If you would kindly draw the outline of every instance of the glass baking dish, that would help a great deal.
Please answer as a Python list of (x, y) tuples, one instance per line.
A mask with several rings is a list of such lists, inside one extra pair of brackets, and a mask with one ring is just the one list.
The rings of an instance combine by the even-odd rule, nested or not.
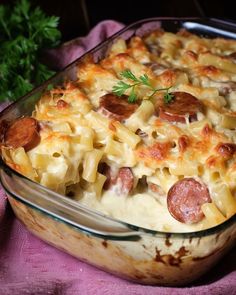
[[(170, 286), (186, 285), (200, 277), (216, 264), (223, 255), (232, 248), (236, 240), (236, 215), (219, 225), (212, 228), (196, 232), (184, 233), (172, 233), (153, 231), (116, 220), (94, 211), (62, 195), (56, 193), (26, 178), (10, 168), (0, 159), (1, 168), (0, 177), (2, 185), (5, 190), (15, 214), (30, 231), (41, 239), (74, 256), (95, 266), (124, 278), (144, 284), (154, 284)], [(226, 38), (236, 38), (236, 25), (221, 20), (211, 19), (190, 19), (152, 18), (135, 23), (122, 30), (74, 62), (52, 78), (7, 108), (1, 113), (0, 122), (11, 120), (24, 115), (30, 115), (34, 108), (35, 104), (45, 90), (53, 86), (60, 85), (65, 80), (75, 80), (76, 66), (86, 58), (87, 54), (93, 55), (96, 62), (102, 59), (115, 39), (121, 37), (126, 40), (135, 35), (141, 36), (157, 28), (161, 27), (168, 31), (176, 32), (182, 27), (194, 33), (209, 36), (220, 36)]]

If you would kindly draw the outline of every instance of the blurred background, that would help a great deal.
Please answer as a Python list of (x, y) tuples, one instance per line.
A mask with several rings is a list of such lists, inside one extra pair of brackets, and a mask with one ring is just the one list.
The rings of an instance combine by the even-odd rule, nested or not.
[[(84, 35), (101, 20), (112, 19), (128, 24), (135, 21), (143, 18), (163, 16), (180, 17), (187, 17), (191, 16), (200, 17), (218, 17), (230, 20), (236, 21), (236, 16), (234, 8), (234, 1), (230, 0), (219, 1), (215, 0), (147, 0), (143, 1), (123, 0), (114, 1), (108, 0), (68, 0), (64, 1), (56, 0), (31, 0), (32, 5), (39, 5), (44, 11), (50, 15), (57, 15), (61, 19), (59, 28), (62, 33), (62, 41), (66, 41), (76, 37)], [(9, 3), (15, 1), (7, 0), (0, 0), (0, 3)]]

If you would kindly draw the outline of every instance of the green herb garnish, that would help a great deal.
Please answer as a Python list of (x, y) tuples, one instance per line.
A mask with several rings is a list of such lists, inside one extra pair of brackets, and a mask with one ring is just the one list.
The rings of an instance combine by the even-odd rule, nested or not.
[(163, 88), (157, 88), (153, 87), (149, 78), (146, 74), (143, 75), (137, 78), (130, 70), (125, 70), (120, 73), (121, 77), (128, 79), (134, 82), (133, 84), (129, 84), (123, 81), (119, 81), (117, 85), (114, 86), (112, 90), (114, 94), (120, 96), (124, 95), (127, 90), (131, 89), (130, 93), (128, 97), (128, 102), (131, 103), (135, 103), (137, 99), (137, 96), (135, 92), (136, 87), (142, 85), (147, 87), (151, 89), (152, 91), (151, 95), (148, 95), (150, 99), (156, 92), (161, 91), (166, 91), (163, 97), (164, 103), (168, 104), (169, 103), (171, 102), (174, 97), (174, 95), (170, 93), (169, 92), (169, 91), (171, 87)]
[(42, 49), (50, 48), (58, 45), (61, 36), (60, 32), (57, 28), (58, 26), (59, 18), (54, 16), (46, 16), (42, 10), (39, 7), (31, 8), (29, 0), (19, 0), (14, 6), (0, 5), (0, 34), (1, 38), (0, 47), (0, 101), (9, 100), (15, 100), (29, 91), (35, 86), (40, 84), (54, 74), (54, 72), (48, 69), (49, 68), (40, 62), (40, 54)]
[(168, 89), (167, 87), (167, 92), (164, 94), (163, 99), (165, 104), (166, 104), (170, 103), (173, 99), (174, 98), (174, 94), (168, 92), (171, 87), (169, 87)]

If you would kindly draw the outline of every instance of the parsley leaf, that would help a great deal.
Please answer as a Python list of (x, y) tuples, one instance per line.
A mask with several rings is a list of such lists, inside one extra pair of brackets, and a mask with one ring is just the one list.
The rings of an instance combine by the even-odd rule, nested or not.
[(139, 78), (143, 85), (145, 85), (151, 88), (152, 88), (150, 81), (147, 75), (145, 73), (144, 75), (139, 77)]
[(0, 5), (0, 34), (1, 38), (0, 47), (0, 77), (1, 81), (0, 86), (0, 101), (9, 100), (15, 100), (29, 91), (34, 87), (46, 80), (54, 73), (41, 63), (39, 61), (39, 57), (42, 49), (50, 48), (59, 44), (61, 35), (59, 30), (57, 29), (59, 22), (59, 18), (54, 16), (48, 16), (38, 7), (32, 8), (29, 0), (18, 0), (14, 6), (4, 5)]
[(163, 98), (164, 100), (165, 105), (166, 104), (170, 103), (173, 99), (174, 98), (174, 94), (168, 92), (169, 88), (166, 93), (165, 93)]
[(128, 98), (128, 102), (131, 103), (135, 103), (137, 98), (137, 97), (134, 91), (134, 87), (132, 87), (130, 94)]
[(113, 87), (113, 93), (114, 93), (119, 96), (120, 96), (124, 95), (125, 91), (131, 87), (130, 85), (122, 81), (119, 81), (117, 85)]
[(139, 81), (135, 76), (130, 70), (126, 70), (122, 72), (121, 73), (120, 75), (125, 78), (129, 79), (135, 82), (139, 82)]
[(163, 97), (164, 103), (168, 104), (169, 103), (173, 100), (174, 96), (171, 92), (170, 94), (169, 91), (172, 86), (171, 87), (163, 88), (155, 88), (153, 87), (149, 78), (146, 74), (143, 75), (138, 78), (129, 70), (126, 70), (120, 73), (121, 77), (131, 80), (136, 83), (130, 84), (129, 84), (123, 81), (119, 81), (117, 85), (114, 86), (112, 90), (114, 94), (120, 96), (124, 95), (127, 90), (131, 88), (131, 90), (128, 97), (128, 102), (131, 103), (135, 103), (137, 99), (137, 94), (136, 96), (135, 90), (136, 86), (138, 86), (142, 85), (147, 87), (151, 89), (153, 93), (148, 97), (151, 98), (156, 92), (161, 91), (166, 91), (166, 92)]

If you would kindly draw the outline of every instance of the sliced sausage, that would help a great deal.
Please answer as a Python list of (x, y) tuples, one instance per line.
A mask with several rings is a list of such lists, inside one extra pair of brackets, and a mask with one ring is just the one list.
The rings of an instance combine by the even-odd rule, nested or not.
[(118, 189), (118, 194), (121, 194), (128, 195), (133, 188), (134, 184), (134, 177), (132, 172), (130, 168), (126, 167), (121, 167), (123, 168), (120, 168), (117, 176), (117, 180), (116, 183), (117, 183), (119, 188)]
[(4, 144), (9, 147), (15, 148), (22, 147), (27, 151), (28, 151), (38, 145), (38, 144), (40, 140), (39, 130), (39, 126), (37, 120), (33, 118), (29, 117), (24, 117), (16, 120), (12, 123), (6, 131), (5, 133), (4, 140)]
[(160, 105), (157, 105), (159, 114), (159, 117), (164, 120), (171, 122), (175, 122), (186, 123), (186, 116), (190, 117), (189, 118), (189, 121), (192, 122), (197, 120), (197, 112), (201, 112), (203, 108), (202, 104), (197, 98), (190, 94), (185, 92), (174, 92), (170, 94), (174, 94), (173, 100), (167, 104), (163, 103), (162, 101)]
[(107, 94), (101, 97), (100, 96), (99, 107), (100, 112), (109, 118), (119, 121), (121, 121), (128, 118), (134, 113), (138, 106), (138, 104), (134, 103), (130, 103), (128, 102), (128, 98), (125, 94), (120, 97), (113, 94)]
[(112, 170), (110, 166), (105, 163), (101, 163), (99, 166), (98, 171), (107, 177), (103, 187), (104, 190), (112, 189), (114, 188), (115, 193), (119, 195), (128, 195), (131, 190), (133, 189), (134, 183), (134, 177), (132, 172), (130, 168), (127, 167), (123, 167), (117, 170)]
[(168, 192), (167, 197), (167, 203), (168, 209), (171, 215), (177, 220), (183, 223), (192, 224), (200, 221), (203, 219), (204, 215), (201, 209), (202, 204), (211, 202), (211, 199), (209, 191), (206, 185), (197, 181), (193, 178), (185, 178), (180, 180), (173, 185)]

